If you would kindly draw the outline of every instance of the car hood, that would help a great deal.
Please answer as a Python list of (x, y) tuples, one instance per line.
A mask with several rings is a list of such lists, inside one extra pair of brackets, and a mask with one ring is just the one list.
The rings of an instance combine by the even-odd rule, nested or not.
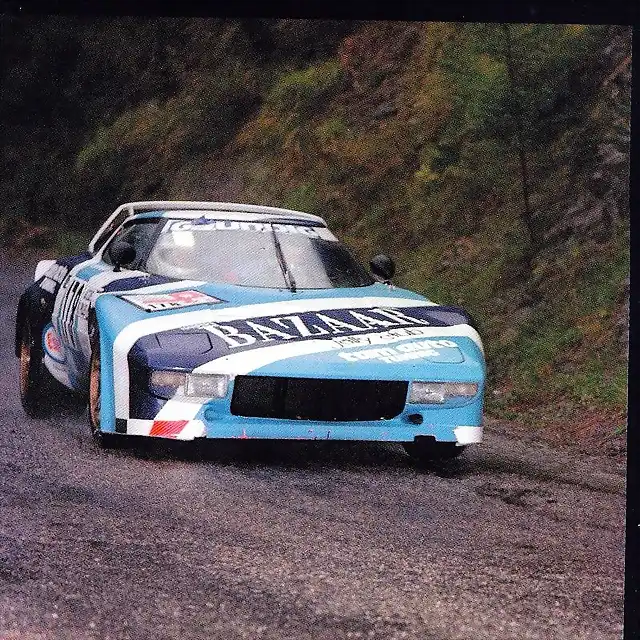
[(413, 292), (378, 283), (367, 287), (344, 289), (291, 291), (248, 288), (225, 285), (199, 284), (185, 288), (188, 283), (176, 283), (175, 287), (146, 287), (100, 296), (96, 304), (97, 313), (112, 336), (115, 359), (133, 358), (146, 367), (154, 369), (174, 369), (211, 373), (387, 380), (433, 379), (450, 380), (481, 380), (485, 374), (482, 344), (467, 315), (460, 308), (438, 305)]

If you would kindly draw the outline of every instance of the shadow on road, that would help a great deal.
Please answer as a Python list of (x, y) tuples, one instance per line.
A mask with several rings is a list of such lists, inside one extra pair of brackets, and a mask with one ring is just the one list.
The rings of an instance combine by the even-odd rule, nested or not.
[(306, 469), (317, 471), (324, 469), (346, 469), (351, 470), (355, 468), (385, 470), (412, 470), (416, 472), (433, 473), (441, 477), (453, 478), (466, 474), (469, 465), (462, 459), (424, 464), (417, 464), (408, 457), (399, 443), (324, 441), (242, 440), (210, 440), (181, 442), (161, 439), (126, 437), (112, 453), (116, 455), (131, 456), (152, 461), (169, 459), (185, 461), (213, 463), (218, 465), (245, 468), (270, 467), (295, 470)]

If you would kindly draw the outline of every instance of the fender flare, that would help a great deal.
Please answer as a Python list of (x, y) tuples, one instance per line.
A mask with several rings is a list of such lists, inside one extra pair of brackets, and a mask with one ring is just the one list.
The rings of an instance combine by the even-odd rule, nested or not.
[[(101, 392), (101, 432), (106, 433), (117, 433), (114, 391), (114, 381), (115, 373), (112, 366), (113, 338), (109, 318), (101, 307), (105, 304), (101, 300), (110, 294), (99, 295), (90, 310), (88, 320), (88, 327), (92, 349), (92, 354), (95, 340), (99, 340), (101, 374), (100, 378)], [(98, 329), (92, 332), (92, 328)]]

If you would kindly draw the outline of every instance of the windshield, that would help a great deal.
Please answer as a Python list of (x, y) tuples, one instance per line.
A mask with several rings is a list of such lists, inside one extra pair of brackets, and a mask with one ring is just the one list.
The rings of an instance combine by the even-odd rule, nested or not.
[(366, 286), (374, 283), (372, 278), (326, 228), (295, 224), (281, 223), (246, 222), (204, 218), (197, 220), (167, 220), (162, 229), (146, 261), (146, 271), (155, 274), (178, 278), (218, 282), (254, 287), (304, 289), (317, 289)]

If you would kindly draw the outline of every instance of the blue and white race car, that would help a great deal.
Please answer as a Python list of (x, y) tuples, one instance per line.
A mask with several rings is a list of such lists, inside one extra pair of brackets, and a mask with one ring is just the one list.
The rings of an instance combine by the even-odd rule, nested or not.
[(34, 281), (20, 297), (16, 325), (16, 354), (20, 359), (20, 394), (28, 414), (42, 417), (63, 400), (66, 390), (88, 397), (90, 430), (98, 443), (105, 446), (124, 434), (188, 440), (198, 438), (318, 439), (401, 442), (417, 459), (456, 457), (468, 444), (481, 442), (485, 365), (481, 340), (468, 315), (459, 307), (441, 306), (420, 295), (392, 286), (393, 260), (379, 255), (370, 262), (373, 276), (358, 264), (318, 216), (279, 208), (232, 203), (171, 201), (125, 203), (110, 216), (81, 255), (38, 263)]

